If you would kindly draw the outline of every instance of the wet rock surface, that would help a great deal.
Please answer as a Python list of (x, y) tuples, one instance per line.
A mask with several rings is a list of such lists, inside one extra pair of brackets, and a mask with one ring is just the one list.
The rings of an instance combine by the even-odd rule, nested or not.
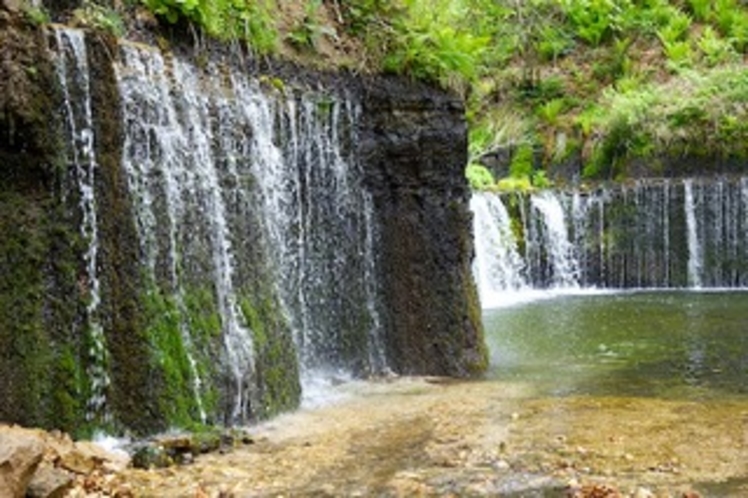
[(748, 401), (740, 400), (702, 403), (635, 398), (536, 398), (525, 384), (500, 382), (457, 382), (438, 379), (403, 379), (342, 386), (351, 396), (335, 405), (286, 415), (251, 430), (256, 444), (236, 446), (229, 452), (200, 455), (189, 465), (152, 470), (129, 469), (120, 476), (138, 496), (431, 496), (590, 497), (739, 497), (748, 494), (748, 440)]

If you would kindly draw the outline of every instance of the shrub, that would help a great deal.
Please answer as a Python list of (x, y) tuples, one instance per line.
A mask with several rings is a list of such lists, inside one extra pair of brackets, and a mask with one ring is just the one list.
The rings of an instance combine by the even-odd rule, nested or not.
[(484, 190), (489, 189), (495, 186), (495, 181), (490, 171), (486, 167), (471, 162), (466, 169), (466, 176), (472, 189), (477, 190)]
[(510, 166), (510, 175), (515, 178), (524, 177), (530, 177), (534, 170), (534, 150), (532, 144), (528, 143), (525, 143), (518, 146), (513, 155)]
[(246, 41), (256, 50), (261, 53), (271, 52), (276, 48), (277, 40), (277, 32), (274, 19), (276, 9), (271, 1), (267, 0), (141, 0), (144, 5), (159, 17), (173, 24), (184, 20), (192, 23), (205, 30), (208, 35), (221, 39), (240, 39)]
[(468, 29), (462, 30), (458, 29), (459, 21), (465, 18), (459, 2), (448, 0), (405, 0), (406, 13), (403, 17), (396, 19), (394, 40), (391, 49), (384, 59), (383, 64), (385, 70), (393, 72), (409, 74), (419, 79), (437, 82), (443, 86), (463, 90), (467, 83), (476, 80), (481, 64), (481, 56), (488, 43), (488, 37), (474, 36)]

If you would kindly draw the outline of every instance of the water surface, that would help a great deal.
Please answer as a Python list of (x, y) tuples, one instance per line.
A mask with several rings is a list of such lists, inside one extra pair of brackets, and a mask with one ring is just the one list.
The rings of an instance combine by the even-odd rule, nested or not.
[(745, 396), (748, 389), (748, 292), (633, 291), (612, 294), (570, 295), (484, 312), (487, 340), (492, 354), (490, 376), (497, 379), (521, 380), (533, 383), (541, 393), (548, 395), (642, 396), (669, 399), (712, 399), (727, 396)]

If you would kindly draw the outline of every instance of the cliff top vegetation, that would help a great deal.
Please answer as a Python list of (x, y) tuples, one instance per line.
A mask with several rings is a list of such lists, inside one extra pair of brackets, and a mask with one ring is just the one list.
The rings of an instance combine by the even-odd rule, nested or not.
[[(748, 46), (748, 4), (741, 0), (169, 0), (70, 0), (70, 21), (102, 28), (122, 36), (133, 25), (132, 18), (143, 24), (184, 27), (198, 39), (208, 37), (243, 43), (258, 55), (273, 55), (313, 64), (333, 65), (357, 71), (398, 73), (440, 84), (465, 97), (470, 134), (470, 164), (466, 170), (474, 188), (546, 186), (550, 179), (574, 177), (594, 179), (623, 178), (636, 173), (634, 165), (647, 163), (648, 174), (677, 174), (672, 165), (687, 159), (715, 165), (743, 164), (748, 153), (748, 72), (745, 65)], [(42, 18), (44, 13), (30, 7), (30, 15)]]

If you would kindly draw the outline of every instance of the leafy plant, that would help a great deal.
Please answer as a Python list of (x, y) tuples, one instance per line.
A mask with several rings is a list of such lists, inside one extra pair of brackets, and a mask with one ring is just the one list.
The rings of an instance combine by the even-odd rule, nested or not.
[(707, 21), (711, 17), (712, 9), (712, 0), (688, 0), (687, 3), (693, 13), (695, 18), (700, 21)]
[(671, 70), (676, 71), (686, 68), (692, 67), (694, 57), (692, 47), (690, 40), (669, 42), (661, 40), (663, 48), (668, 60), (668, 66)]
[(477, 190), (485, 190), (495, 186), (495, 181), (490, 171), (485, 167), (475, 163), (470, 163), (466, 169), (466, 176), (472, 189)]
[(447, 0), (406, 0), (407, 14), (395, 26), (396, 34), (391, 51), (384, 57), (383, 66), (386, 71), (409, 74), (419, 79), (437, 82), (444, 86), (459, 89), (477, 78), (480, 66), (480, 59), (489, 39), (485, 37), (475, 36), (466, 30), (458, 30), (451, 22), (461, 17), (458, 3)]
[(302, 48), (316, 48), (319, 38), (324, 35), (333, 38), (337, 37), (335, 31), (332, 27), (324, 25), (319, 19), (318, 11), (321, 4), (321, 0), (312, 0), (306, 5), (304, 18), (299, 21), (296, 24), (287, 35), (287, 39), (296, 46)]
[(574, 46), (574, 41), (572, 36), (564, 30), (555, 25), (546, 25), (541, 28), (538, 34), (538, 39), (535, 43), (534, 46), (540, 56), (544, 60), (549, 60), (554, 61), (559, 57), (564, 55), (570, 51)]
[(277, 43), (277, 30), (275, 26), (275, 16), (276, 6), (269, 0), (141, 0), (146, 7), (159, 17), (173, 24), (183, 21), (189, 22), (205, 30), (207, 34), (216, 38), (226, 40), (243, 40), (248, 42), (252, 48), (261, 53), (273, 52)]
[(619, 8), (613, 0), (561, 0), (561, 4), (566, 14), (575, 27), (577, 36), (590, 45), (594, 47), (599, 46), (606, 37), (612, 33), (615, 19), (615, 15)]
[(534, 170), (534, 149), (532, 144), (526, 143), (518, 146), (513, 155), (510, 166), (510, 175), (514, 177), (530, 177)]
[(738, 55), (730, 41), (721, 38), (711, 26), (707, 26), (703, 31), (701, 37), (697, 40), (697, 45), (701, 52), (708, 66), (712, 67), (719, 64), (730, 61), (737, 61)]
[(536, 113), (544, 122), (551, 126), (557, 126), (559, 123), (559, 117), (566, 107), (566, 101), (562, 98), (556, 98), (539, 105), (537, 108)]
[(99, 5), (89, 0), (83, 2), (82, 6), (73, 12), (73, 23), (79, 25), (99, 29), (118, 37), (124, 36), (125, 28), (123, 20), (117, 11)]
[(677, 11), (669, 20), (668, 24), (656, 31), (658, 37), (662, 42), (671, 44), (677, 42), (685, 40), (692, 23), (692, 18), (686, 14), (679, 11)]
[(50, 16), (47, 10), (42, 6), (36, 6), (29, 4), (25, 6), (23, 11), (27, 19), (33, 24), (38, 26), (49, 23), (51, 20)]
[(548, 178), (544, 170), (540, 170), (533, 173), (531, 180), (533, 186), (539, 189), (545, 189), (553, 187), (553, 182)]
[(553, 76), (547, 78), (537, 79), (539, 80), (525, 78), (520, 84), (519, 89), (520, 95), (522, 99), (529, 102), (538, 104), (563, 97), (564, 93), (564, 81), (558, 77)]

